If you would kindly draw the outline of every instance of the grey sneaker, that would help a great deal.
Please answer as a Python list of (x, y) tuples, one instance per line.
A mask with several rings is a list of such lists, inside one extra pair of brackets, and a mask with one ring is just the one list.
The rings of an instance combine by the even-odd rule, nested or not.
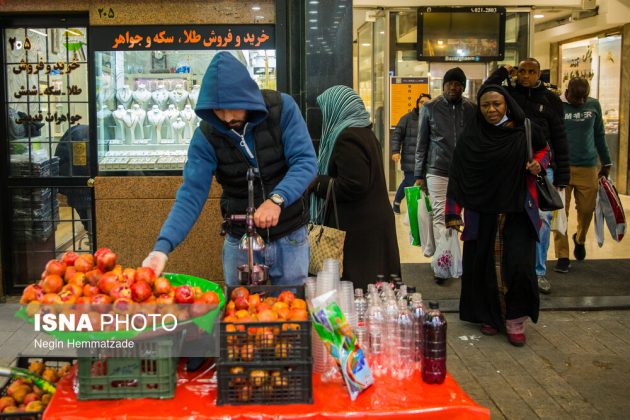
[(546, 294), (550, 294), (551, 290), (551, 285), (550, 283), (544, 275), (542, 275), (537, 277), (538, 283), (538, 289), (540, 293)]

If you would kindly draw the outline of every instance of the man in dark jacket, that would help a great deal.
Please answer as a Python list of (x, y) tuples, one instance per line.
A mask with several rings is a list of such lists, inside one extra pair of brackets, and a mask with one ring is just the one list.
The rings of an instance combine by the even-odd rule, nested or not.
[[(306, 229), (308, 213), (305, 191), (315, 176), (317, 168), (315, 153), (306, 125), (294, 100), (288, 95), (274, 91), (260, 90), (244, 65), (228, 52), (221, 52), (215, 55), (204, 76), (200, 94), (195, 111), (203, 121), (192, 137), (183, 176), (183, 183), (177, 193), (175, 202), (152, 251), (142, 264), (160, 273), (164, 268), (168, 256), (187, 235), (200, 214), (207, 200), (213, 175), (222, 186), (221, 207), (222, 215), (245, 214), (248, 204), (247, 172), (249, 168), (257, 168), (261, 177), (255, 181), (255, 206), (254, 223), (267, 244), (263, 252), (255, 254), (255, 263), (268, 265), (270, 278), (274, 284), (299, 284), (308, 276), (309, 246)], [(223, 266), (225, 283), (231, 286), (237, 284), (237, 267), (247, 263), (246, 253), (238, 247), (246, 227), (229, 225), (223, 247)]]
[(392, 135), (391, 144), (391, 157), (393, 161), (400, 162), (404, 177), (398, 188), (394, 198), (393, 209), (394, 213), (400, 214), (400, 203), (405, 197), (405, 187), (411, 187), (414, 183), (415, 154), (417, 143), (418, 122), (419, 110), (425, 103), (432, 99), (430, 94), (422, 93), (417, 99), (415, 108), (403, 116), (399, 121)]
[[(449, 69), (445, 74), (443, 80), (443, 94), (425, 104), (420, 111), (414, 175), (416, 179), (416, 185), (420, 185), (423, 190), (429, 194), (433, 211), (433, 229), (436, 241), (436, 245), (445, 232), (445, 222), (444, 215), (449, 168), (457, 139), (469, 121), (475, 118), (476, 106), (473, 102), (462, 96), (466, 85), (466, 77), (460, 67)], [(442, 284), (445, 279), (435, 276), (437, 284)]]
[[(564, 113), (562, 103), (559, 97), (545, 87), (540, 80), (540, 64), (535, 58), (527, 58), (520, 62), (516, 72), (517, 78), (516, 85), (512, 87), (510, 74), (513, 68), (508, 64), (497, 69), (486, 81), (486, 83), (500, 84), (507, 79), (507, 90), (524, 111), (526, 116), (540, 128), (551, 149), (552, 159), (551, 164), (547, 171), (547, 175), (558, 189), (564, 189), (569, 183), (570, 174), (568, 145), (564, 125)], [(539, 240), (537, 244), (536, 271), (538, 278), (539, 291), (546, 294), (551, 292), (551, 286), (546, 277), (546, 263), (550, 237), (550, 226), (553, 213), (540, 211), (542, 224), (539, 233)], [(558, 261), (555, 271), (567, 273), (569, 268), (568, 260)]]

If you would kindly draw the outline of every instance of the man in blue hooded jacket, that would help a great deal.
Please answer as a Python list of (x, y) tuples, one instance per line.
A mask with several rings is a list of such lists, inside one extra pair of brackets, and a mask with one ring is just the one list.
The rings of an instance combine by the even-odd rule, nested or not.
[[(220, 202), (222, 215), (245, 214), (247, 207), (247, 172), (249, 168), (257, 168), (260, 175), (255, 182), (255, 224), (266, 243), (265, 251), (255, 254), (255, 262), (269, 265), (269, 275), (273, 283), (285, 285), (301, 283), (307, 276), (309, 261), (309, 246), (306, 228), (308, 220), (308, 207), (305, 195), (308, 186), (316, 175), (317, 167), (315, 152), (306, 125), (294, 100), (288, 95), (268, 90), (261, 91), (244, 66), (231, 53), (219, 52), (212, 60), (204, 76), (195, 112), (203, 120), (192, 138), (183, 175), (183, 183), (178, 190), (174, 204), (152, 251), (142, 264), (162, 273), (167, 260), (167, 255), (183, 241), (198, 218), (207, 199), (214, 174), (223, 190)], [(223, 262), (224, 278), (227, 285), (237, 285), (237, 267), (247, 263), (246, 253), (238, 248), (246, 226), (228, 225), (223, 248)]]

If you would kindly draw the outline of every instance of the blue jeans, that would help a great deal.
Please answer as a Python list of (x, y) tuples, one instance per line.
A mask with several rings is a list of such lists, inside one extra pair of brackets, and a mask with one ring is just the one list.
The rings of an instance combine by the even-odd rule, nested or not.
[(413, 186), (415, 182), (414, 171), (404, 171), (404, 177), (397, 190), (394, 200), (394, 204), (400, 204), (405, 197), (405, 192), (403, 188)]
[[(542, 223), (539, 232), (539, 240), (536, 245), (536, 266), (535, 268), (537, 276), (544, 276), (546, 273), (546, 264), (547, 256), (550, 240), (551, 226), (550, 228), (553, 213), (549, 211), (539, 211), (539, 216)], [(550, 166), (546, 171), (548, 179), (553, 182), (554, 176), (553, 171)]]
[[(310, 249), (306, 225), (283, 237), (266, 244), (265, 249), (261, 252), (254, 252), (254, 263), (267, 265), (269, 269), (269, 276), (273, 285), (302, 285), (308, 274)], [(225, 284), (229, 286), (238, 286), (237, 269), (240, 265), (247, 264), (247, 253), (239, 248), (240, 239), (228, 234), (224, 241), (222, 258)]]

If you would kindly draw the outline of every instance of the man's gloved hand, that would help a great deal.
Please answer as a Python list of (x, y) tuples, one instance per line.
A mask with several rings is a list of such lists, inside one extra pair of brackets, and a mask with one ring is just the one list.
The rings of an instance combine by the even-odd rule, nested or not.
[(416, 179), (415, 184), (413, 185), (420, 186), (421, 190), (426, 194), (428, 194), (428, 190), (426, 184), (426, 180), (423, 178), (419, 179)]
[(275, 226), (278, 224), (279, 218), (282, 208), (269, 199), (267, 199), (257, 208), (254, 214), (254, 223), (256, 227), (265, 229), (266, 228), (270, 228)]
[(394, 153), (393, 155), (392, 153), (391, 159), (396, 162), (400, 161), (400, 154), (398, 153)]
[(162, 273), (168, 260), (168, 256), (160, 251), (151, 251), (142, 263), (142, 267), (147, 267), (151, 268), (155, 272), (156, 276), (160, 276)]
[(608, 178), (610, 173), (610, 170), (611, 166), (609, 165), (605, 166), (602, 166), (598, 174), (598, 179), (602, 177), (604, 177)]

